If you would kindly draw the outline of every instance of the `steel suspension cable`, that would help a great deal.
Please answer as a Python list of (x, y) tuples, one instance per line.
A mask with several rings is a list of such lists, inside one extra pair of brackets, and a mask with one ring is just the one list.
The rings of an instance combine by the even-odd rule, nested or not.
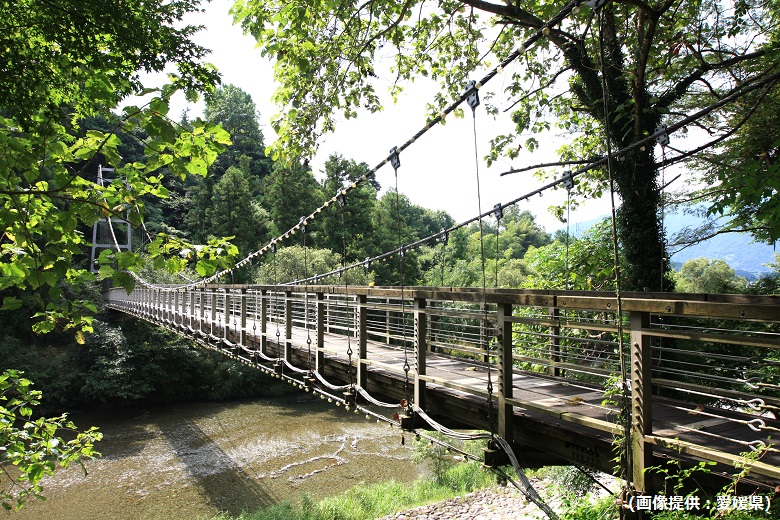
[[(479, 214), (482, 215), (482, 209), (479, 167), (478, 142), (476, 120), (476, 108), (480, 103), (477, 88), (468, 89), (469, 95), (467, 98), (467, 102), (472, 109), (472, 120), (474, 143), (475, 168), (477, 201)], [(484, 243), (484, 236), (483, 219), (480, 215), (479, 222), (479, 231), (482, 299), (483, 326), (488, 327), (486, 278)], [(486, 342), (484, 346), (487, 358), (487, 396), (489, 429), (491, 437), (495, 436), (494, 427), (494, 417), (492, 396), (493, 390), (490, 357), (490, 343), (491, 339), (487, 339), (487, 331), (485, 331)], [(474, 82), (470, 82), (468, 87), (475, 87)], [(496, 235), (496, 242), (498, 248), (498, 235)]]
[(603, 21), (603, 10), (597, 10), (598, 25), (599, 59), (599, 65), (601, 77), (606, 155), (606, 162), (609, 180), (611, 212), (611, 225), (615, 282), (615, 290), (617, 306), (616, 315), (618, 350), (621, 374), (620, 379), (622, 403), (623, 436), (622, 448), (625, 464), (620, 464), (624, 482), (630, 482), (629, 477), (633, 470), (633, 462), (631, 450), (631, 425), (630, 415), (633, 411), (630, 404), (629, 391), (626, 380), (628, 373), (625, 356), (625, 348), (623, 336), (623, 328), (620, 262), (616, 220), (615, 183), (611, 142), (611, 130), (609, 108), (609, 88), (606, 71), (604, 46)]

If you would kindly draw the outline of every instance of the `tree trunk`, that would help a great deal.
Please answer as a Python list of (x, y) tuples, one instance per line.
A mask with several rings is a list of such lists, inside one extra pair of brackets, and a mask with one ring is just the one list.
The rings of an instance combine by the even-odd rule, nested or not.
[(664, 276), (669, 267), (658, 211), (660, 204), (660, 193), (657, 181), (657, 165), (648, 151), (635, 151), (623, 160), (614, 162), (614, 175), (617, 192), (622, 199), (622, 205), (618, 213), (618, 234), (625, 261), (623, 267), (622, 288), (627, 290), (650, 291), (661, 291), (664, 287)]

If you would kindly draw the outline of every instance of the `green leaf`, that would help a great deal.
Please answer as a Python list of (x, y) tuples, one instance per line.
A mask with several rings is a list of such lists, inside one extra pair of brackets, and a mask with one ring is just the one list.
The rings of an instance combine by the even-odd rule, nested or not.
[(2, 307), (0, 307), (0, 310), (15, 310), (21, 308), (23, 302), (19, 299), (14, 297), (4, 297), (3, 300)]

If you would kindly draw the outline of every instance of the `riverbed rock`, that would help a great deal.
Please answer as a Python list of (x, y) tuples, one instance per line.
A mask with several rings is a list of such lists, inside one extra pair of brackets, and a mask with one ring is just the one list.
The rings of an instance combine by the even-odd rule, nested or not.
[[(418, 507), (384, 517), (380, 520), (510, 520), (545, 518), (544, 513), (534, 504), (525, 499), (521, 492), (513, 487), (501, 487), (497, 486), (458, 497), (442, 502)], [(557, 509), (561, 504), (551, 503), (552, 509)], [(535, 481), (534, 486), (541, 491), (539, 483)], [(547, 494), (542, 492), (543, 497)]]

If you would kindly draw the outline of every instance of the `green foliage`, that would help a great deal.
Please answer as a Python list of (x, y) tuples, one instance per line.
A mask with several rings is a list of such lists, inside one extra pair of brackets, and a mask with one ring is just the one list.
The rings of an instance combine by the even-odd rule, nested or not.
[[(657, 6), (621, 0), (607, 3), (598, 15), (585, 6), (553, 26), (503, 73), (500, 92), (483, 87), (486, 112), (498, 116), (500, 104), (511, 105), (508, 117), (515, 124), (512, 132), (494, 137), (488, 161), (517, 158), (521, 145), (533, 151), (541, 137), (554, 129), (565, 132), (567, 143), (559, 153), (562, 162), (603, 155), (607, 138), (616, 150), (651, 135), (658, 126), (674, 119), (668, 115), (691, 112), (759, 79), (776, 64), (778, 20), (774, 4), (757, 1), (716, 3), (687, 0)], [(474, 2), (444, 0), (431, 7), (421, 0), (345, 3), (329, 0), (305, 6), (277, 0), (263, 2), (236, 0), (232, 9), (234, 20), (256, 39), (262, 54), (276, 60), (274, 75), (279, 86), (273, 98), (281, 110), (272, 122), (279, 139), (271, 147), (273, 157), (311, 157), (322, 134), (332, 131), (339, 116), (356, 117), (359, 109), (375, 112), (382, 108), (377, 85), (387, 84), (394, 99), (417, 78), (424, 77), (440, 82), (442, 90), (428, 107), (428, 116), (435, 114), (463, 91), (464, 82), (481, 67), (488, 67), (506, 58), (532, 32), (538, 31), (562, 6), (537, 0), (526, 2)], [(657, 213), (660, 206), (659, 163), (651, 146), (635, 148), (613, 164), (614, 187), (623, 201), (619, 230), (625, 253), (624, 287), (634, 290), (659, 290), (668, 267)], [(580, 177), (573, 193), (575, 198), (598, 197), (608, 189), (606, 171), (600, 168)], [(386, 60), (391, 54), (390, 81), (377, 81), (380, 60)], [(710, 115), (712, 127), (722, 126), (723, 111)], [(778, 113), (768, 105), (767, 114)], [(549, 170), (543, 176), (560, 174)]]
[(614, 262), (611, 244), (612, 240), (610, 223), (607, 219), (591, 227), (580, 239), (571, 239), (568, 248), (565, 241), (558, 240), (547, 246), (529, 249), (524, 258), (530, 274), (523, 284), (524, 288), (541, 289), (604, 290), (614, 289)]
[[(273, 222), (272, 232), (274, 236), (284, 233), (299, 223), (301, 218), (309, 215), (323, 203), (323, 197), (320, 186), (308, 166), (296, 165), (287, 166), (276, 162), (273, 170), (264, 182), (262, 192), (263, 206), (268, 212)], [(316, 232), (316, 222), (307, 229), (308, 234)]]
[(28, 0), (3, 3), (4, 29), (0, 35), (0, 46), (4, 51), (3, 73), (0, 77), (0, 97), (3, 115), (15, 118), (24, 131), (47, 126), (53, 120), (59, 120), (64, 107), (69, 106), (74, 116), (79, 117), (116, 105), (125, 97), (143, 90), (139, 72), (161, 72), (167, 64), (175, 64), (179, 72), (177, 80), (191, 98), (198, 91), (207, 90), (219, 80), (214, 68), (200, 62), (208, 51), (189, 39), (199, 28), (181, 23), (185, 14), (197, 9), (197, 2), (192, 0), (159, 1), (131, 0), (123, 2), (121, 16), (114, 16), (117, 4), (111, 0), (93, 0), (89, 2), (40, 2)]
[(214, 186), (211, 205), (206, 208), (206, 216), (211, 233), (217, 237), (233, 235), (233, 241), (241, 255), (246, 255), (258, 249), (260, 244), (266, 242), (268, 238), (269, 217), (266, 211), (251, 198), (249, 174), (234, 166), (230, 166)]
[[(297, 506), (288, 501), (251, 513), (243, 513), (235, 520), (371, 520), (421, 505), (446, 500), (456, 496), (494, 485), (495, 481), (493, 475), (474, 462), (455, 465), (443, 475), (443, 485), (427, 479), (419, 479), (410, 483), (402, 483), (391, 481), (368, 486), (360, 484), (337, 496), (326, 498), (315, 504), (305, 495)], [(213, 520), (229, 520), (233, 517), (223, 514), (215, 516)]]
[(550, 468), (549, 475), (557, 493), (568, 501), (570, 505), (576, 504), (586, 498), (596, 487), (596, 483), (584, 472), (573, 466), (557, 466)]
[[(185, 129), (167, 119), (171, 95), (183, 90), (189, 99), (197, 98), (197, 92), (210, 90), (218, 80), (215, 70), (198, 62), (206, 51), (189, 40), (197, 28), (180, 24), (184, 15), (198, 7), (190, 0), (168, 2), (131, 0), (123, 5), (122, 19), (103, 15), (116, 7), (109, 1), (67, 4), (24, 1), (9, 4), (2, 12), (8, 26), (0, 37), (6, 74), (0, 75), (0, 234), (0, 284), (5, 310), (18, 304), (8, 289), (31, 292), (39, 303), (32, 328), (41, 334), (61, 327), (82, 333), (90, 331), (90, 304), (84, 301), (62, 302), (59, 280), (80, 284), (95, 278), (80, 265), (80, 256), (88, 245), (83, 230), (102, 218), (128, 218), (134, 226), (141, 223), (146, 199), (168, 197), (163, 180), (166, 176), (182, 179), (190, 175), (202, 175), (229, 141), (228, 135), (217, 125), (197, 120)], [(112, 277), (119, 286), (132, 283), (122, 270), (138, 268), (139, 262), (133, 253), (125, 252), (102, 258), (101, 277)], [(139, 71), (160, 71), (169, 63), (177, 65), (181, 74), (170, 77), (171, 83), (159, 89), (144, 89), (139, 80)], [(114, 182), (102, 187), (96, 183), (95, 170), (98, 163), (115, 166)], [(148, 100), (142, 107), (125, 106), (118, 116), (109, 112), (130, 94), (144, 94)], [(130, 146), (119, 135), (141, 138), (142, 146)], [(84, 128), (80, 128), (77, 121), (89, 115)]]
[(240, 167), (242, 159), (246, 161), (246, 172), (251, 180), (252, 197), (259, 193), (259, 181), (271, 171), (272, 163), (265, 155), (264, 137), (258, 122), (258, 111), (250, 95), (238, 87), (228, 84), (215, 90), (207, 95), (203, 119), (214, 124), (218, 124), (230, 134), (232, 143), (216, 159), (210, 169), (217, 179), (232, 167)]
[[(0, 465), (4, 469), (0, 475), (0, 503), (4, 509), (20, 508), (29, 498), (43, 498), (42, 478), (53, 473), (57, 467), (66, 467), (74, 463), (83, 464), (81, 460), (99, 456), (93, 445), (103, 437), (94, 427), (80, 433), (65, 414), (50, 418), (33, 416), (33, 408), (40, 404), (41, 392), (33, 389), (31, 381), (23, 377), (21, 372), (14, 370), (5, 370), (0, 375), (0, 451)], [(67, 433), (69, 440), (59, 436)]]
[(86, 403), (107, 403), (116, 406), (125, 406), (144, 403), (164, 403), (202, 399), (222, 399), (260, 395), (272, 395), (280, 390), (279, 385), (269, 384), (266, 377), (257, 370), (228, 359), (221, 355), (196, 346), (186, 339), (151, 325), (124, 321), (119, 326), (96, 321), (95, 333), (88, 336), (86, 346), (72, 351), (76, 370), (80, 373), (81, 386), (78, 390), (79, 401)]
[(580, 502), (563, 512), (559, 518), (562, 520), (602, 520), (616, 518), (618, 517), (618, 510), (614, 497), (605, 497), (593, 503), (585, 501)]
[(675, 287), (678, 292), (695, 293), (726, 293), (733, 294), (746, 292), (747, 280), (743, 277), (736, 275), (734, 270), (722, 259), (697, 258), (688, 261), (683, 264), (675, 280)]
[[(256, 283), (272, 285), (286, 283), (304, 279), (322, 273), (334, 271), (342, 267), (342, 256), (327, 249), (319, 249), (308, 247), (304, 250), (303, 246), (291, 246), (278, 249), (276, 253), (270, 253), (256, 273)], [(335, 285), (347, 283), (351, 285), (367, 285), (368, 279), (363, 269), (353, 269), (343, 274), (343, 278), (333, 275), (318, 280), (316, 284), (330, 284)]]
[[(448, 470), (454, 466), (455, 462), (449, 452), (449, 449), (444, 445), (421, 437), (414, 439), (413, 444), (415, 451), (411, 458), (412, 462), (419, 464), (427, 462), (431, 468), (436, 484), (443, 484), (445, 476)], [(444, 442), (449, 440), (444, 435), (437, 432), (433, 432), (432, 437), (440, 441)]]
[(780, 207), (777, 196), (780, 186), (780, 128), (777, 121), (780, 110), (780, 94), (775, 83), (771, 88), (754, 93), (727, 110), (728, 125), (735, 128), (736, 132), (714, 148), (704, 153), (694, 161), (694, 165), (704, 172), (706, 187), (700, 190), (695, 200), (709, 200), (708, 215), (727, 218), (726, 230), (744, 230), (751, 233), (757, 240), (771, 243), (780, 239)]
[[(372, 217), (376, 205), (378, 184), (374, 182), (363, 183), (356, 189), (350, 191), (343, 208), (338, 204), (333, 204), (321, 214), (318, 229), (317, 243), (319, 247), (326, 248), (343, 255), (346, 246), (346, 257), (349, 262), (361, 260), (369, 255), (371, 237), (374, 233)], [(325, 197), (331, 197), (363, 175), (368, 171), (368, 165), (345, 159), (340, 155), (331, 155), (325, 163), (325, 177), (322, 182), (322, 192)]]

